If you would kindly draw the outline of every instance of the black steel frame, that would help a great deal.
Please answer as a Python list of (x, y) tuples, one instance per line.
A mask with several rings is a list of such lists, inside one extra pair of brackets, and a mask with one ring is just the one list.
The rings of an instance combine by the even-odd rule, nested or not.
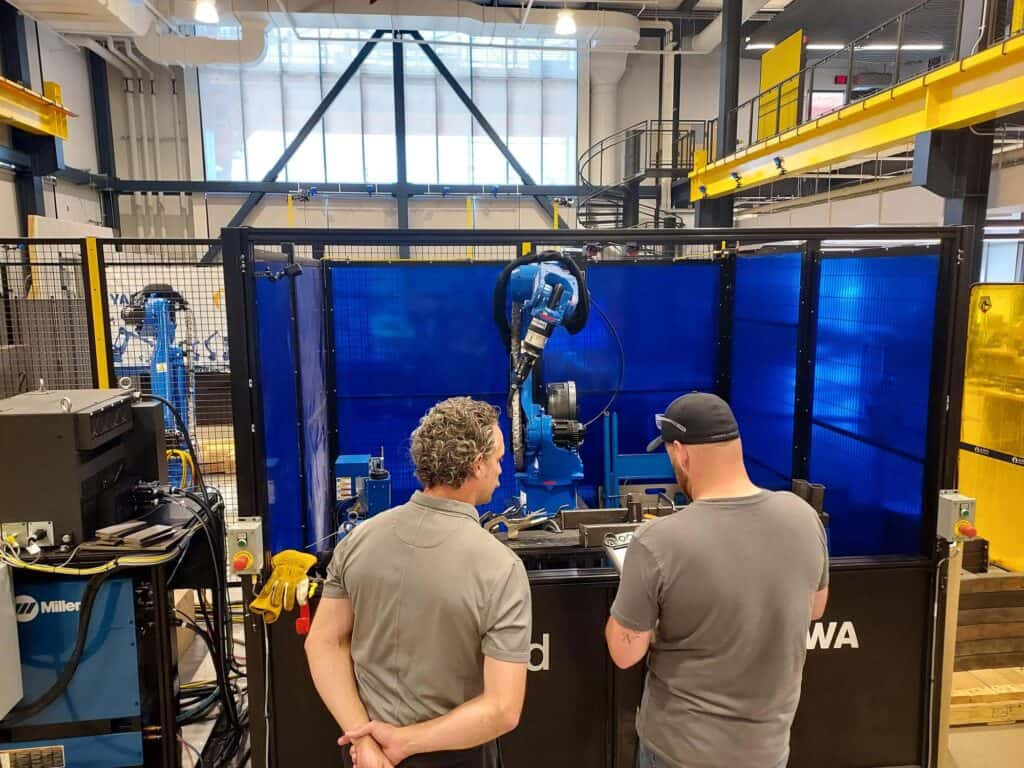
[[(410, 196), (487, 195), (495, 196), (520, 195), (547, 197), (581, 197), (592, 191), (591, 187), (568, 184), (434, 184), (408, 183), (403, 186), (396, 183), (375, 184), (308, 182), (197, 180), (136, 180), (119, 178), (105, 174), (96, 174), (67, 166), (54, 174), (72, 183), (90, 186), (103, 193), (112, 193), (120, 196), (137, 193), (234, 195), (255, 193), (270, 194), (286, 194), (315, 187), (322, 194), (366, 195), (371, 194), (394, 195), (403, 190)], [(0, 146), (0, 161), (13, 165), (28, 163), (28, 155)], [(657, 198), (657, 186), (653, 184), (640, 185), (640, 196), (645, 199)]]
[[(430, 45), (426, 44), (421, 34), (416, 31), (409, 31), (410, 35), (421, 44), (421, 49), (469, 111), (473, 117), (527, 186), (536, 182), (517, 159), (461, 85)], [(538, 204), (550, 217), (554, 218), (554, 208), (548, 200), (535, 195)], [(559, 218), (558, 226), (565, 229), (566, 223)]]
[(804, 479), (808, 478), (814, 384), (814, 372), (816, 353), (816, 337), (821, 259), (819, 239), (805, 242), (802, 254), (798, 334), (792, 465), (792, 477)]
[[(647, 245), (726, 245), (721, 254), (719, 329), (731, 335), (731, 311), (735, 277), (735, 251), (764, 243), (767, 250), (803, 251), (793, 461), (794, 476), (806, 476), (813, 391), (812, 377), (817, 306), (817, 286), (821, 260), (854, 256), (938, 253), (940, 263), (929, 408), (929, 426), (922, 522), (922, 552), (931, 552), (937, 490), (955, 485), (957, 447), (959, 442), (959, 400), (962, 390), (963, 346), (967, 331), (959, 317), (966, 313), (972, 276), (963, 274), (958, 256), (965, 235), (960, 228), (903, 226), (862, 229), (807, 228), (795, 230), (764, 229), (724, 230), (474, 230), (416, 230), (224, 229), (225, 263), (225, 281), (233, 346), (237, 339), (252, 369), (257, 365), (254, 329), (237, 325), (240, 316), (252, 317), (251, 286), (246, 294), (239, 292), (239, 276), (253, 277), (243, 268), (254, 246), (279, 247), (282, 242), (322, 249), (325, 244), (359, 246), (484, 246), (519, 245), (523, 242), (548, 245), (580, 245), (590, 242)], [(820, 252), (823, 241), (901, 240), (932, 241), (929, 247), (894, 248), (882, 246), (866, 251)], [(259, 410), (254, 408), (258, 394), (235, 398), (236, 426), (245, 424), (245, 434), (236, 436), (250, 443), (260, 439)], [(263, 455), (261, 447), (238, 452), (240, 486), (251, 479), (259, 479), (265, 497), (265, 482), (257, 477), (261, 470), (248, 462)], [(729, 392), (731, 344), (719, 345), (715, 387), (724, 394)], [(254, 509), (265, 510), (258, 487), (246, 493)], [(772, 246), (782, 241), (803, 241), (799, 246)], [(251, 467), (251, 478), (242, 479), (244, 470)], [(640, 257), (634, 260), (648, 262), (654, 259)], [(409, 267), (423, 262), (410, 259)]]
[[(116, 177), (116, 169), (107, 66), (106, 62), (92, 51), (86, 51), (87, 64), (93, 110), (98, 172), (109, 177)], [(120, 231), (120, 216), (119, 195), (112, 190), (101, 190), (100, 194), (103, 216), (103, 225)]]
[[(518, 245), (524, 242), (548, 245), (581, 245), (590, 242), (675, 246), (680, 245), (721, 246), (721, 305), (732, 304), (736, 252), (763, 245), (765, 252), (802, 251), (801, 292), (793, 462), (793, 476), (806, 476), (809, 447), (818, 281), (822, 259), (858, 256), (939, 253), (939, 265), (922, 516), (922, 553), (911, 557), (844, 558), (838, 563), (853, 566), (930, 563), (936, 598), (944, 600), (941, 547), (936, 547), (934, 536), (937, 492), (942, 488), (955, 487), (966, 330), (965, 320), (972, 280), (959, 256), (967, 233), (956, 227), (882, 227), (869, 230), (828, 228), (724, 230), (567, 230), (421, 230), (225, 229), (223, 234), (226, 296), (233, 353), (232, 386), (240, 508), (265, 517), (267, 502), (261, 401), (256, 382), (259, 362), (251, 255), (255, 246), (278, 247), (284, 242), (310, 246), (321, 254), (325, 245), (370, 246), (483, 246)], [(870, 251), (821, 252), (824, 241), (902, 240), (932, 243), (908, 249), (872, 246)], [(922, 719), (922, 755), (933, 756), (936, 743), (929, 726), (936, 701), (928, 694)], [(719, 347), (717, 385), (727, 389), (731, 346)], [(925, 679), (933, 679), (941, 664), (941, 652), (926, 655)], [(328, 346), (334, 356), (332, 312), (329, 289), (325, 294)], [(267, 736), (262, 719), (253, 718), (254, 754)], [(255, 654), (249, 661), (252, 680), (263, 680), (264, 660)], [(262, 711), (264, 703), (258, 686), (251, 687), (253, 711)], [(261, 643), (264, 629), (251, 621), (246, 631)], [(923, 640), (930, 646), (943, 629), (937, 623)], [(327, 365), (331, 395), (336, 392), (332, 363)], [(408, 266), (424, 263), (421, 259), (401, 262)], [(773, 245), (785, 241), (800, 241), (800, 245)], [(324, 279), (329, 287), (330, 270), (324, 270)], [(636, 262), (665, 261), (641, 257)], [(337, 449), (336, 434), (332, 434), (332, 450)]]
[[(316, 125), (323, 117), (332, 104), (385, 34), (385, 30), (377, 30), (363, 46), (352, 61), (311, 114), (281, 155), (264, 176), (263, 182), (274, 182)], [(227, 227), (236, 227), (242, 224), (263, 198), (264, 192), (252, 192), (230, 221)], [(205, 263), (212, 261), (217, 254), (214, 248), (204, 258)]]
[[(395, 138), (396, 142), (396, 170), (397, 182), (395, 196), (397, 207), (398, 228), (404, 230), (409, 229), (409, 200), (408, 189), (406, 123), (404, 57), (403, 46), (399, 39), (403, 33), (399, 32), (394, 35), (392, 46)], [(400, 246), (400, 254), (402, 258), (409, 258), (409, 246)]]
[[(228, 223), (227, 229), (241, 226), (268, 192), (294, 192), (301, 184), (278, 184), (277, 178), (299, 148), (376, 46), (389, 32), (392, 36), (393, 78), (397, 159), (397, 183), (387, 185), (313, 184), (321, 191), (347, 191), (366, 194), (367, 188), (392, 194), (397, 202), (399, 230), (407, 230), (409, 225), (409, 198), (415, 194), (429, 193), (431, 185), (410, 185), (407, 180), (404, 63), (402, 36), (408, 35), (419, 43), (421, 49), (522, 180), (524, 185), (455, 185), (464, 190), (461, 194), (474, 194), (479, 190), (492, 195), (502, 188), (517, 194), (531, 194), (548, 216), (554, 218), (554, 209), (546, 195), (579, 194), (581, 189), (574, 185), (537, 185), (452, 73), (417, 30), (380, 30), (375, 31), (311, 114), (281, 155), (267, 172), (261, 182), (252, 183), (228, 182), (134, 182), (115, 179), (112, 168), (103, 176), (73, 170), (69, 173), (79, 182), (90, 184), (106, 192), (113, 191), (119, 194), (141, 191), (197, 192), (221, 190), (231, 193), (248, 191), (248, 197)], [(215, 245), (208, 252), (202, 261), (212, 263), (219, 251)], [(453, 194), (453, 185), (434, 185), (441, 194)], [(400, 243), (399, 247), (403, 257), (408, 256), (408, 244)], [(566, 222), (559, 216), (558, 227), (566, 228)]]
[(717, 342), (716, 391), (719, 396), (726, 400), (730, 398), (732, 383), (732, 357), (737, 256), (735, 251), (728, 251), (721, 256), (719, 275), (719, 309), (717, 321)]

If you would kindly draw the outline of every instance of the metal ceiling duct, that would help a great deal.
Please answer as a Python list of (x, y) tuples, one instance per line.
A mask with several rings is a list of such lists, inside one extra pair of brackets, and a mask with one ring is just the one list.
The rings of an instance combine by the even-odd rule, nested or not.
[(119, 35), (143, 35), (148, 32), (155, 17), (146, 4), (137, 0), (11, 0), (11, 4), (25, 15), (43, 23), (60, 34), (76, 34), (92, 36)]

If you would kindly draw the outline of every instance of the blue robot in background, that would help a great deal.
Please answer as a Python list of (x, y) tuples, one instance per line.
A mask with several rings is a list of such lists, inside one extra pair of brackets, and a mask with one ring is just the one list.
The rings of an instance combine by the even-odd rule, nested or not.
[(511, 421), (511, 444), (520, 501), (530, 515), (539, 511), (551, 518), (561, 509), (577, 507), (577, 486), (583, 477), (583, 464), (578, 451), (584, 437), (584, 426), (580, 423), (575, 382), (559, 382), (539, 385), (544, 349), (555, 328), (562, 327), (571, 334), (579, 333), (585, 326), (589, 312), (589, 298), (583, 272), (572, 258), (555, 251), (548, 251), (520, 258), (506, 267), (499, 277), (494, 296), (494, 318), (510, 356), (508, 409)]
[[(151, 347), (149, 370), (151, 380), (150, 391), (168, 400), (186, 422), (189, 418), (189, 385), (186, 361), (188, 342), (176, 344), (178, 314), (189, 309), (188, 301), (168, 284), (151, 284), (132, 295), (129, 305), (122, 310), (122, 319), (127, 326), (134, 327), (136, 335)], [(169, 456), (168, 465), (168, 482), (174, 486), (179, 486), (185, 478), (185, 441), (169, 408), (165, 404), (163, 411)], [(125, 334), (120, 356), (115, 344), (115, 362), (121, 357), (129, 339)]]

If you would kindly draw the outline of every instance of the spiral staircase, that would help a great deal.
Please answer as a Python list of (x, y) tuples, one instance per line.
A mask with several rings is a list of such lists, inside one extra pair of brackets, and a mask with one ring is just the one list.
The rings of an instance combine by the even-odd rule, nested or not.
[(583, 152), (578, 161), (578, 180), (583, 193), (577, 200), (577, 219), (579, 227), (588, 229), (638, 227), (662, 227), (668, 223), (657, 203), (657, 191), (653, 199), (644, 196), (644, 181), (658, 181), (668, 178), (683, 186), (692, 166), (694, 150), (701, 145), (705, 125), (704, 121), (685, 121), (677, 124), (664, 120), (646, 120), (635, 123), (600, 140)]

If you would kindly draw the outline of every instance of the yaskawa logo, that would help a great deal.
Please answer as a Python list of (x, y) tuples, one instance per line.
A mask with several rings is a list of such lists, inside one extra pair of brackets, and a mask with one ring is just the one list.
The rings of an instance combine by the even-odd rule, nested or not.
[(816, 622), (808, 629), (806, 646), (807, 650), (823, 649), (859, 648), (859, 642), (854, 624), (850, 621), (842, 622)]
[(15, 609), (17, 621), (23, 623), (32, 621), (40, 614), (59, 614), (79, 612), (81, 603), (77, 601), (56, 600), (40, 602), (30, 595), (17, 595), (15, 599)]

